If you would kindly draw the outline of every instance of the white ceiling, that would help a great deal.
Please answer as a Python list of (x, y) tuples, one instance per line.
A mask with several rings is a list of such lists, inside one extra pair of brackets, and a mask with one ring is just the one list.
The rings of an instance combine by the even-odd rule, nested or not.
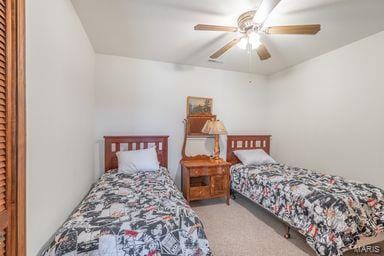
[(267, 25), (307, 24), (318, 23), (322, 24), (322, 31), (315, 36), (281, 35), (263, 36), (262, 41), (266, 44), (272, 55), (271, 59), (261, 62), (254, 51), (251, 56), (236, 47), (232, 49), (219, 59), (220, 63), (213, 63), (208, 61), (211, 54), (235, 37), (237, 33), (194, 31), (193, 26), (198, 23), (235, 26), (237, 18), (240, 14), (257, 6), (260, 0), (72, 0), (88, 35), (97, 53), (109, 54), (167, 62), (207, 67), (269, 75), (368, 36), (384, 30), (384, 0), (282, 0), (266, 21)]

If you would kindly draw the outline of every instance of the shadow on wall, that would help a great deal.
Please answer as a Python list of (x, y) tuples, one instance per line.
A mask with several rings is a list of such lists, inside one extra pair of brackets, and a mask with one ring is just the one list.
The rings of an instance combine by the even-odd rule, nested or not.
[(174, 70), (182, 72), (194, 71), (192, 70), (196, 69), (192, 66), (185, 65), (175, 64), (174, 66)]
[[(208, 62), (209, 56), (209, 55), (213, 53), (213, 52), (208, 53), (206, 49), (210, 49), (213, 45), (217, 45), (217, 42), (222, 43), (223, 45), (229, 41), (231, 37), (231, 35), (229, 34), (225, 34), (224, 32), (224, 34), (217, 36), (208, 42), (201, 45), (201, 41), (197, 41), (194, 43), (200, 47), (187, 55), (181, 57), (178, 61), (180, 63), (192, 63), (197, 61), (204, 60), (205, 57)], [(184, 65), (175, 64), (173, 68), (177, 71), (191, 71), (195, 69), (195, 67), (194, 66)]]
[(104, 139), (99, 139), (96, 141), (95, 150), (95, 163), (94, 178), (96, 182), (99, 178), (100, 178), (103, 173), (104, 169)]

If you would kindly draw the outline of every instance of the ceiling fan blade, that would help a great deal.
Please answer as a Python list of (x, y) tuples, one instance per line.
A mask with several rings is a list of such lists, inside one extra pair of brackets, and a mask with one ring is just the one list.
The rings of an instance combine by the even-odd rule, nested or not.
[(263, 1), (258, 8), (254, 16), (253, 21), (258, 24), (263, 24), (273, 10), (279, 3), (282, 0), (263, 0)]
[(238, 30), (237, 27), (224, 26), (210, 25), (203, 24), (199, 24), (194, 27), (195, 30), (212, 31), (217, 31), (232, 32), (236, 32)]
[(212, 59), (216, 59), (218, 58), (234, 46), (240, 41), (240, 38), (235, 38), (237, 39), (234, 39), (230, 42), (224, 46), (209, 57)]
[(259, 55), (260, 60), (266, 60), (270, 58), (271, 56), (271, 55), (268, 50), (264, 44), (261, 44), (257, 49), (257, 51), (256, 49), (258, 55)]
[(319, 24), (313, 24), (309, 25), (301, 25), (281, 26), (275, 26), (269, 27), (265, 29), (265, 32), (269, 34), (300, 34), (313, 35), (318, 33), (321, 29), (321, 25)]

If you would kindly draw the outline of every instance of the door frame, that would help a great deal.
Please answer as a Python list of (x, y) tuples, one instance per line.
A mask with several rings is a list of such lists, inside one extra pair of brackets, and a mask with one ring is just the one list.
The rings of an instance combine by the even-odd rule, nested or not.
[(25, 70), (26, 66), (25, 47), (25, 24), (26, 20), (25, 15), (25, 0), (11, 0), (12, 5), (12, 31), (14, 43), (12, 43), (13, 50), (12, 51), (15, 56), (13, 56), (14, 64), (13, 63), (15, 77), (12, 81), (14, 90), (13, 94), (14, 98), (12, 99), (14, 108), (14, 127), (13, 131), (14, 137), (12, 155), (12, 159), (14, 174), (13, 176), (14, 200), (16, 210), (12, 223), (12, 229), (14, 232), (14, 243), (12, 247), (10, 255), (26, 256), (26, 75)]

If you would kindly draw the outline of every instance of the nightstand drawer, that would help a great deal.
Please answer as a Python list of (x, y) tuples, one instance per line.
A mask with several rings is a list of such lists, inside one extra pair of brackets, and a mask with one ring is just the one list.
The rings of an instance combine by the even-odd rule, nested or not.
[(190, 171), (190, 176), (193, 177), (206, 176), (217, 175), (221, 175), (225, 173), (227, 167), (203, 167), (199, 168), (191, 168)]
[(202, 187), (190, 187), (190, 199), (192, 200), (205, 199), (210, 197), (210, 188), (209, 186), (206, 186)]

